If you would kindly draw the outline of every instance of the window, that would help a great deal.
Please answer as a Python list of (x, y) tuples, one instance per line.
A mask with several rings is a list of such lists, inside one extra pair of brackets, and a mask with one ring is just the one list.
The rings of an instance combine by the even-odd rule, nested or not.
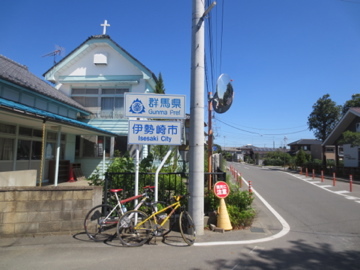
[(73, 97), (74, 100), (80, 104), (85, 107), (98, 107), (98, 98), (96, 97)]
[(123, 94), (129, 90), (127, 89), (102, 89), (102, 94), (104, 95), (113, 94), (111, 95), (118, 94)]
[(75, 95), (98, 95), (99, 90), (97, 89), (72, 89), (72, 94)]
[(13, 150), (15, 140), (10, 138), (0, 138), (0, 160), (13, 160), (14, 156)]
[(310, 146), (306, 145), (305, 145), (301, 148), (305, 151), (310, 151)]
[(114, 88), (92, 89), (82, 89), (76, 88), (72, 90), (72, 97), (75, 101), (79, 103), (85, 107), (90, 109), (97, 117), (104, 118), (122, 118), (124, 113), (123, 114), (124, 106), (124, 93), (130, 90), (126, 88)]
[(102, 97), (101, 100), (101, 115), (102, 117), (113, 118), (118, 118), (122, 116), (123, 115), (123, 111), (124, 99), (121, 97)]
[(33, 137), (42, 138), (42, 130), (34, 129), (26, 127), (20, 127), (19, 130), (19, 134), (20, 136)]
[(22, 127), (20, 127), (19, 130), (19, 135), (22, 136), (26, 136), (31, 137), (32, 135), (32, 128)]
[(17, 159), (20, 160), (28, 160), (30, 159), (31, 147), (31, 141), (29, 140), (19, 140), (18, 142), (17, 155)]
[(31, 160), (41, 160), (42, 148), (42, 142), (40, 141), (32, 141), (31, 156)]
[(16, 126), (12, 125), (2, 124), (0, 124), (0, 133), (9, 134), (14, 134), (15, 136), (16, 130)]
[(15, 134), (16, 136), (16, 126), (7, 124), (0, 123), (0, 135), (3, 137), (0, 137), (0, 160), (13, 160), (14, 158)]
[[(76, 156), (79, 157), (102, 157), (103, 155), (104, 147), (105, 145), (105, 154), (106, 156), (110, 156), (110, 137), (96, 136), (85, 135), (81, 136), (77, 136), (76, 141)], [(82, 149), (82, 154), (81, 152), (80, 148), (81, 149)], [(82, 143), (82, 147), (81, 146)]]

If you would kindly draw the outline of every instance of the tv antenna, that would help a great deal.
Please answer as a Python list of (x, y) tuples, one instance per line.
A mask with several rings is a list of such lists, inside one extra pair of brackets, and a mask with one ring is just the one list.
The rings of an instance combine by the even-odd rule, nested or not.
[(55, 45), (55, 50), (42, 56), (42, 57), (53, 56), (54, 58), (54, 66), (56, 63), (56, 57), (57, 55), (62, 57), (65, 53), (65, 48), (61, 47), (57, 45)]

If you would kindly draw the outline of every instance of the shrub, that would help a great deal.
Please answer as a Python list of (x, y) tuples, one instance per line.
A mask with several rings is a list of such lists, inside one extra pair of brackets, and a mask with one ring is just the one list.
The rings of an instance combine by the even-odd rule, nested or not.
[(233, 205), (228, 205), (227, 208), (229, 215), (231, 224), (234, 230), (235, 229), (243, 229), (247, 227), (251, 226), (252, 223), (255, 217), (255, 211), (252, 209), (245, 210), (241, 211), (240, 210), (237, 206)]
[(93, 173), (92, 173), (90, 177), (87, 178), (88, 183), (91, 187), (93, 185), (96, 186), (104, 186), (104, 181), (102, 180), (102, 176), (100, 172), (100, 169), (97, 167)]
[(206, 214), (213, 211), (217, 210), (217, 209), (219, 205), (219, 200), (215, 195), (213, 191), (209, 191), (205, 194), (204, 203), (204, 209)]
[(226, 199), (226, 201), (227, 205), (231, 205), (236, 206), (239, 210), (240, 211), (245, 211), (249, 209), (251, 209), (251, 205), (254, 199), (248, 191), (241, 191), (236, 185), (232, 185), (230, 188), (230, 193)]
[[(255, 218), (255, 212), (251, 206), (254, 199), (248, 191), (240, 191), (237, 185), (230, 186), (231, 191), (227, 198), (225, 199), (230, 220), (231, 224), (234, 229), (242, 229), (250, 226)], [(205, 213), (208, 213), (218, 209), (219, 205), (219, 200), (212, 191), (205, 194)]]

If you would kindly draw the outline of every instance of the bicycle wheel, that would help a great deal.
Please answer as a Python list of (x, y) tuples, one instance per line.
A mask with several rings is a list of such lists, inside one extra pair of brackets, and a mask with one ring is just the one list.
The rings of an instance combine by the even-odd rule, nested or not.
[(137, 210), (133, 210), (127, 212), (120, 218), (117, 229), (118, 236), (121, 243), (126, 246), (141, 246), (152, 237), (152, 228), (150, 220), (145, 220), (149, 217), (144, 212)]
[(86, 216), (84, 221), (84, 225), (85, 231), (89, 238), (95, 241), (103, 241), (107, 240), (115, 235), (117, 231), (117, 224), (119, 220), (120, 214), (116, 209), (112, 212), (113, 208), (112, 206), (103, 204), (105, 205), (99, 205), (91, 209)]
[(182, 211), (180, 215), (179, 222), (180, 231), (183, 239), (189, 245), (193, 245), (195, 241), (196, 235), (196, 231), (194, 222), (190, 215), (187, 211)]

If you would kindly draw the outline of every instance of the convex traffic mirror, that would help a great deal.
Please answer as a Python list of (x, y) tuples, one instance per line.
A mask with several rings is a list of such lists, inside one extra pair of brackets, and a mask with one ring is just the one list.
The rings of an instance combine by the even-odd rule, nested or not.
[(227, 111), (231, 106), (233, 101), (234, 93), (233, 88), (230, 77), (226, 74), (221, 74), (217, 80), (216, 91), (212, 99), (212, 105), (215, 112), (219, 113), (223, 113)]

